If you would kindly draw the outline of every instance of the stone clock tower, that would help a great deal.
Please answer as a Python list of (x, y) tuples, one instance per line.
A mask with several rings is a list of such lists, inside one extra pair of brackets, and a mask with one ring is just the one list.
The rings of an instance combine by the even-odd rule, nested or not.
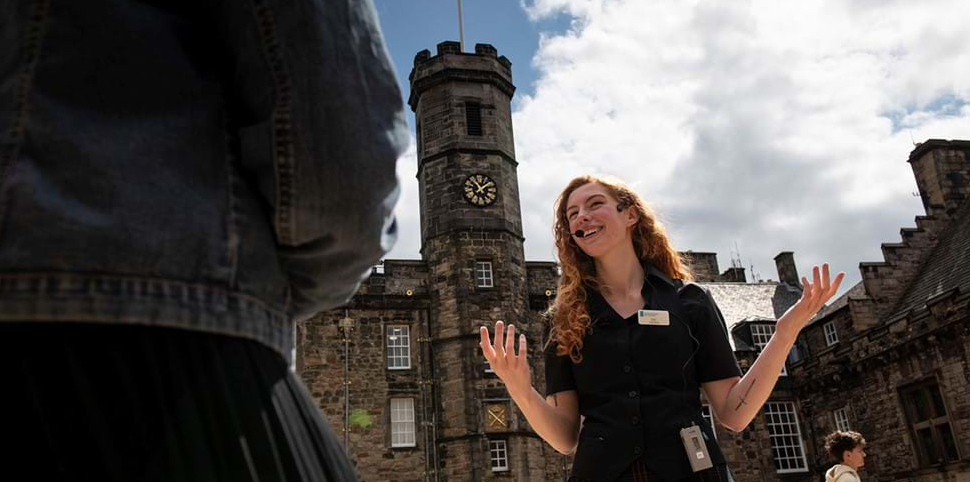
[[(428, 288), (431, 297), (430, 342), (433, 359), (439, 476), (442, 480), (488, 480), (494, 478), (535, 481), (544, 478), (543, 442), (532, 433), (497, 378), (490, 374), (479, 348), (479, 327), (503, 320), (526, 332), (532, 342), (533, 375), (535, 379), (541, 330), (529, 312), (527, 281), (510, 102), (515, 89), (511, 76), (511, 63), (490, 45), (477, 43), (474, 54), (461, 52), (457, 41), (438, 44), (436, 56), (425, 50), (416, 55), (410, 78), (409, 106), (415, 112), (420, 193), (422, 257), (429, 270)], [(503, 449), (507, 457), (507, 470), (495, 470), (494, 462), (500, 464)]]

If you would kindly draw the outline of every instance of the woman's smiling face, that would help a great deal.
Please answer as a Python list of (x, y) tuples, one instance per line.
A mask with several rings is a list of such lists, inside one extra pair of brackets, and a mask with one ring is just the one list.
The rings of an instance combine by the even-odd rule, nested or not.
[(589, 256), (595, 258), (603, 255), (625, 240), (630, 242), (630, 227), (637, 221), (631, 214), (631, 210), (617, 211), (618, 200), (614, 199), (607, 188), (592, 181), (577, 188), (567, 198), (565, 215), (571, 234), (581, 229), (584, 233), (584, 237), (573, 237), (577, 245)]

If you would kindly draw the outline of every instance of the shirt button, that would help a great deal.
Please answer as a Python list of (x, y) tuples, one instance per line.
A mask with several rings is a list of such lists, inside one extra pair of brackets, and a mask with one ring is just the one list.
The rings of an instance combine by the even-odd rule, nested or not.
[(633, 416), (631, 420), (632, 425), (636, 425), (640, 423), (640, 418), (637, 416)]
[(634, 449), (634, 455), (639, 456), (642, 452), (641, 447), (639, 446), (635, 446)]
[(637, 396), (637, 391), (634, 390), (629, 392), (629, 397), (632, 398), (636, 398)]
[(632, 369), (633, 368), (629, 365), (624, 365), (623, 368), (623, 372), (626, 373), (630, 373)]

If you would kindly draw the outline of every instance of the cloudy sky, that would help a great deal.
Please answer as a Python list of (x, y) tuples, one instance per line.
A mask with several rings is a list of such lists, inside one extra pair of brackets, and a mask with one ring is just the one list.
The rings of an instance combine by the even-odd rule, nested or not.
[[(772, 258), (780, 251), (794, 251), (800, 274), (806, 274), (813, 263), (826, 261), (847, 272), (847, 287), (859, 280), (858, 262), (882, 260), (879, 243), (900, 241), (899, 228), (912, 226), (922, 210), (907, 157), (914, 144), (930, 138), (970, 139), (970, 4), (963, 0), (915, 2), (879, 0), (793, 2), (789, 1), (575, 0), (463, 0), (466, 51), (476, 42), (489, 42), (512, 60), (516, 91), (513, 114), (527, 260), (554, 260), (551, 235), (552, 205), (559, 190), (573, 176), (588, 173), (615, 175), (633, 186), (659, 212), (678, 249), (717, 252), (722, 272), (738, 256), (745, 268), (764, 279), (778, 279)], [(375, 0), (405, 97), (413, 54), (442, 40), (457, 40), (457, 2), (447, 0)], [(404, 191), (398, 210), (402, 237), (388, 258), (418, 258), (420, 246), (415, 153), (413, 147), (397, 167)]]

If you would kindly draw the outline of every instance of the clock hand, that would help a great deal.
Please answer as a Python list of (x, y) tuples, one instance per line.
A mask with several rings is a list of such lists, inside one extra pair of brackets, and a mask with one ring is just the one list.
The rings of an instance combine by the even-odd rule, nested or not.
[(491, 185), (493, 185), (493, 182), (489, 181), (491, 182), (489, 182), (482, 186), (479, 186), (479, 189), (475, 192), (480, 193), (486, 188)]

